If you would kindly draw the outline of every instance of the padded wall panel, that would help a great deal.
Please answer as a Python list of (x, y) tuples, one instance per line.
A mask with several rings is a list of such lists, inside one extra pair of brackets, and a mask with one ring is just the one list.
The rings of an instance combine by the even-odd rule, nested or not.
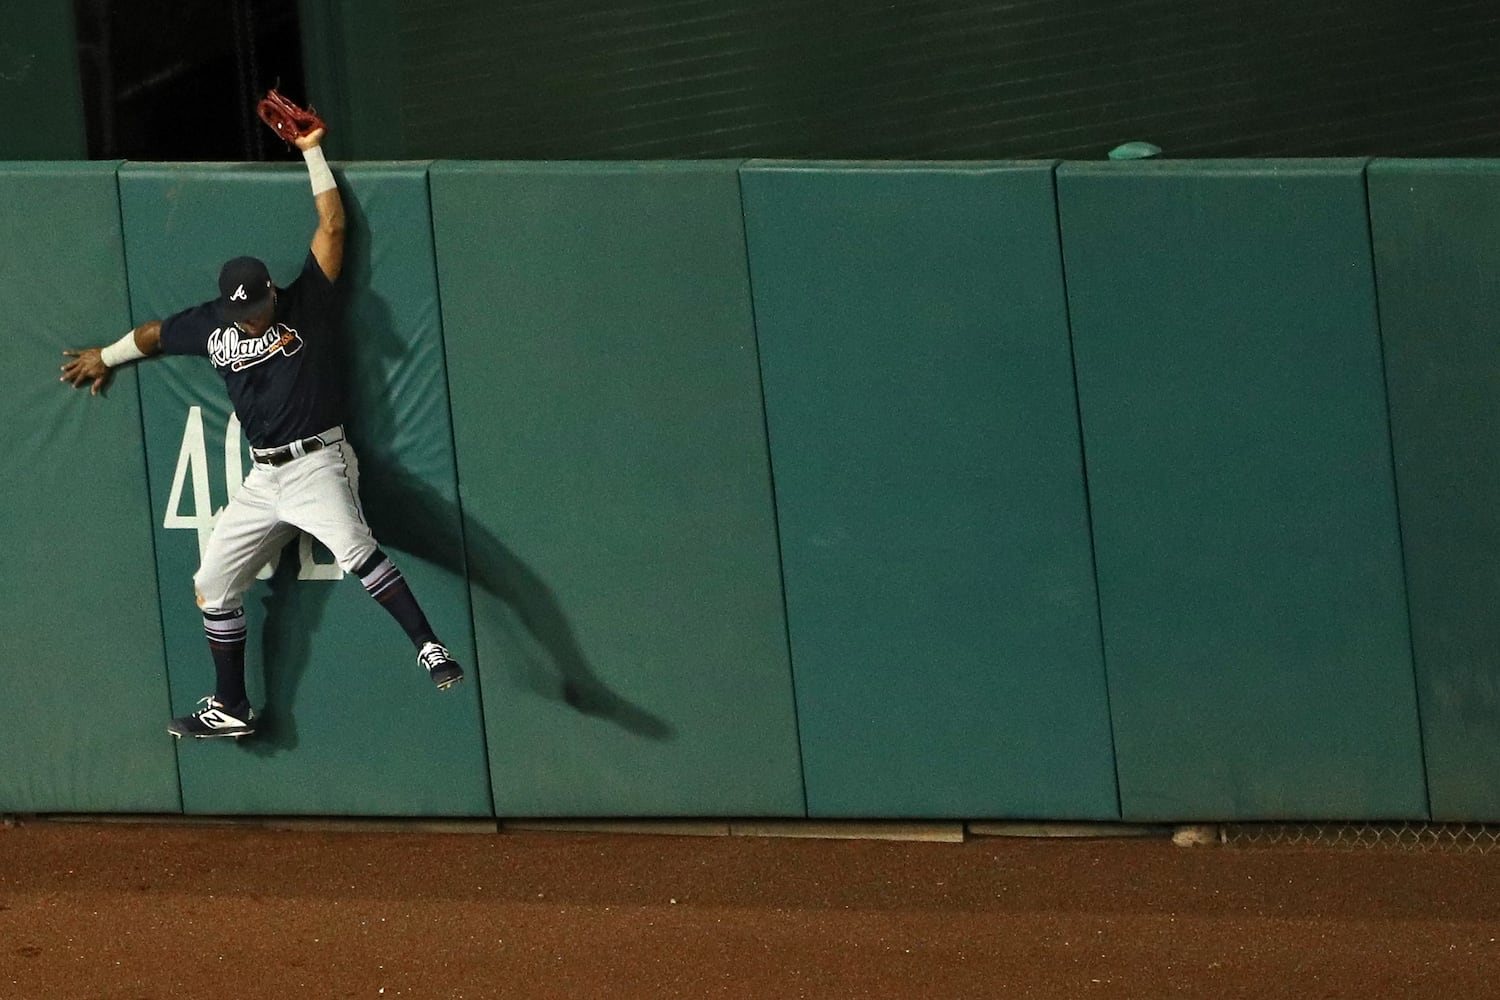
[[(242, 741), (187, 742), (179, 747), (185, 808), (190, 812), (430, 815), (479, 815), (491, 812), (477, 679), (439, 694), (419, 668), (404, 634), (352, 578), (339, 579), (326, 550), (293, 544), (281, 555), (275, 574), (246, 595), (252, 700), (265, 711), (260, 732)], [(351, 400), (348, 430), (361, 458), (361, 494), (377, 538), (401, 567), (431, 621), (462, 662), (473, 664), (472, 629), (465, 582), (425, 174), (421, 165), (370, 165), (340, 172), (351, 227), (343, 280), (348, 301), (343, 333)], [(120, 175), (133, 310), (140, 322), (214, 296), (221, 261), (244, 252), (264, 258), (278, 284), (288, 284), (300, 270), (317, 219), (304, 169), (218, 165), (128, 165)], [(140, 366), (173, 708), (183, 714), (213, 688), (213, 673), (190, 580), (199, 558), (199, 537), (248, 466), (248, 449), (229, 440), (227, 395), (205, 358), (167, 358)]]
[(1125, 819), (1422, 818), (1427, 812), (1397, 525), (1362, 161), (1070, 164), (1058, 170), (1062, 233), (1077, 364), (1123, 811)]
[(804, 807), (735, 164), (556, 164), (438, 163), (431, 178), (461, 486), (497, 808), (502, 815), (802, 815)]
[(1051, 164), (932, 167), (767, 164), (742, 171), (758, 333), (760, 338), (809, 808), (817, 816), (1019, 817), (1116, 818), (1118, 811), (1055, 207)]
[(1369, 189), (1414, 647), (1433, 819), (1453, 821), (1500, 821), (1500, 615), (1500, 460), (1500, 339), (1495, 336), (1500, 307), (1500, 163), (1485, 161), (1376, 161), (1369, 167)]
[(5, 557), (0, 609), (0, 812), (100, 811), (173, 812), (180, 810), (175, 760), (164, 728), (169, 705), (153, 555), (136, 373), (125, 369), (99, 398), (58, 383), (62, 349), (107, 345), (130, 328), (114, 163), (66, 164), (0, 164), (0, 313), (11, 319), (0, 357), (0, 414), (7, 430), (0, 456), (0, 548)]

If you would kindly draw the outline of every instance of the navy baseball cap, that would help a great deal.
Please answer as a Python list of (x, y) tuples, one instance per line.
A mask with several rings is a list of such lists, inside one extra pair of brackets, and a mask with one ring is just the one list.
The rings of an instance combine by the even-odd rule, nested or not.
[(237, 257), (224, 264), (219, 277), (220, 296), (218, 302), (223, 318), (233, 321), (247, 320), (258, 315), (271, 303), (274, 288), (266, 265), (259, 259), (252, 257)]

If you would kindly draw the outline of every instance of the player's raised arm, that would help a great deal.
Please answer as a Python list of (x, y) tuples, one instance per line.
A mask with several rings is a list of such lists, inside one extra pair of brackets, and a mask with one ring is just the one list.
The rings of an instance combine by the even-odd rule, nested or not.
[(257, 114), (282, 140), (295, 144), (302, 152), (307, 164), (320, 222), (311, 243), (311, 250), (321, 269), (331, 282), (338, 278), (342, 265), (344, 246), (345, 214), (334, 178), (325, 160), (321, 144), (327, 127), (315, 110), (302, 108), (273, 88), (257, 105)]
[(345, 234), (345, 213), (336, 183), (320, 146), (325, 129), (318, 128), (307, 135), (294, 140), (306, 160), (319, 218), (319, 222), (311, 243), (311, 249), (321, 268), (331, 282), (337, 279), (342, 268)]
[(75, 389), (91, 383), (91, 395), (96, 395), (107, 386), (113, 369), (125, 363), (153, 356), (160, 353), (161, 322), (150, 321), (133, 329), (114, 343), (103, 348), (90, 348), (78, 350), (64, 350), (63, 354), (72, 359), (61, 366), (62, 375), (60, 381), (71, 383)]

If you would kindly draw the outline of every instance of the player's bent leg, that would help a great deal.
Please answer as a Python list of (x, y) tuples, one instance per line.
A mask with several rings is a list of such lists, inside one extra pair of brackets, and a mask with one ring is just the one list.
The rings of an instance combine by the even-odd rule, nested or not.
[(296, 532), (276, 519), (274, 496), (253, 473), (221, 514), (210, 537), (194, 581), (216, 677), (214, 693), (200, 700), (200, 707), (191, 714), (174, 719), (167, 729), (173, 736), (198, 738), (241, 737), (255, 732), (255, 716), (246, 693), (244, 675), (246, 632), (241, 598), (259, 570)]
[(382, 606), (401, 627), (417, 651), (418, 662), (439, 689), (446, 689), (462, 681), (464, 671), (437, 637), (399, 568), (379, 549), (358, 500), (358, 462), (347, 442), (342, 442), (296, 461), (298, 487), (291, 493), (296, 499), (283, 507), (283, 516), (326, 546), (344, 570), (358, 577), (365, 590)]

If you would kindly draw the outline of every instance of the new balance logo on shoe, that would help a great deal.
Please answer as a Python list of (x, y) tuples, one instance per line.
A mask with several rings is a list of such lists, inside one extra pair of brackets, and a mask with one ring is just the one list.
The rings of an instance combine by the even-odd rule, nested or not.
[(186, 736), (197, 738), (232, 737), (237, 738), (255, 733), (255, 714), (248, 704), (230, 707), (218, 701), (211, 695), (199, 700), (203, 707), (189, 715), (171, 720), (168, 729), (169, 734), (179, 738)]
[(230, 716), (215, 708), (206, 710), (198, 713), (197, 718), (206, 725), (216, 729), (243, 725), (241, 721)]

